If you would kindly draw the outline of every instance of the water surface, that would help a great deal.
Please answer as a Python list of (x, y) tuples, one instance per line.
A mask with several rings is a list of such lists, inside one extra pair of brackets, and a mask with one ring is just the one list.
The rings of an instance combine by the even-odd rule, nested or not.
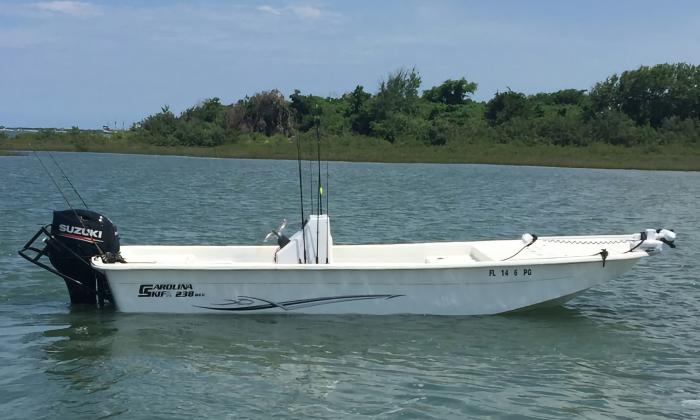
[[(700, 173), (691, 173), (464, 165), (330, 163), (328, 193), (335, 242), (355, 243), (516, 238), (525, 231), (542, 235), (634, 232), (650, 227), (672, 227), (680, 233), (677, 251), (643, 261), (622, 278), (592, 289), (560, 308), (521, 315), (481, 317), (368, 316), (185, 316), (129, 315), (70, 307), (63, 282), (17, 257), (16, 250), (65, 203), (33, 155), (0, 157), (0, 411), (2, 418), (267, 418), (470, 418), (700, 418), (700, 285), (698, 273), (700, 230)], [(144, 156), (57, 153), (53, 154), (91, 207), (109, 216), (118, 225), (123, 244), (256, 244), (283, 218), (290, 219), (289, 233), (299, 225), (297, 162)], [(40, 155), (63, 186), (69, 188), (46, 154)]]

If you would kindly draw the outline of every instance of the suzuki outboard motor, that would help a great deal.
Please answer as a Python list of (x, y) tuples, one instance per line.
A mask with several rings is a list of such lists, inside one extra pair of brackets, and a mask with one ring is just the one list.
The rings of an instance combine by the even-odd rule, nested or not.
[[(93, 269), (90, 263), (91, 258), (98, 255), (106, 262), (124, 262), (119, 253), (119, 239), (116, 226), (106, 217), (94, 211), (79, 209), (71, 209), (60, 211), (54, 211), (52, 224), (42, 227), (18, 253), (29, 261), (63, 278), (69, 291), (72, 304), (96, 304), (103, 305), (105, 299), (112, 300), (106, 279), (102, 273)], [(38, 248), (33, 244), (43, 235), (44, 248)], [(48, 257), (52, 267), (39, 261), (44, 254)], [(30, 256), (29, 251), (35, 252)]]

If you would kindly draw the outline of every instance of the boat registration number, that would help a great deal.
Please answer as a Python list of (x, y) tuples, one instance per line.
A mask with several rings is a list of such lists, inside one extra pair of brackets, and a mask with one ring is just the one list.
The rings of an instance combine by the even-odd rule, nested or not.
[(514, 268), (512, 269), (490, 269), (488, 276), (491, 277), (504, 277), (515, 276), (513, 277), (522, 276), (532, 276), (532, 268)]

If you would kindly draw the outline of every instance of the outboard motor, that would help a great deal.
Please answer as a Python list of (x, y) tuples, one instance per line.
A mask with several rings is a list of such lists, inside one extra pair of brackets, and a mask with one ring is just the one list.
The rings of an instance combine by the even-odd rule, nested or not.
[[(42, 227), (18, 253), (29, 261), (63, 278), (69, 291), (72, 304), (94, 304), (103, 305), (105, 299), (112, 300), (106, 279), (102, 273), (93, 269), (90, 263), (91, 258), (98, 255), (107, 262), (124, 262), (119, 253), (119, 238), (116, 226), (106, 217), (94, 211), (79, 209), (68, 209), (70, 210), (54, 211), (52, 224)], [(37, 248), (33, 244), (43, 235), (44, 248)], [(44, 254), (48, 257), (52, 267), (39, 261)], [(29, 251), (35, 252), (30, 256)]]

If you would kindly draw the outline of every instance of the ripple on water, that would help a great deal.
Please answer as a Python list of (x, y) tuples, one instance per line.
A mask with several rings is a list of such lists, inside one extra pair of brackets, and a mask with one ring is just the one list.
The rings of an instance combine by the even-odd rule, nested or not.
[[(630, 232), (649, 227), (671, 226), (679, 230), (679, 249), (665, 256), (644, 261), (619, 279), (586, 292), (562, 308), (517, 315), (489, 317), (363, 317), (253, 316), (249, 317), (128, 315), (69, 307), (62, 282), (21, 260), (15, 252), (41, 224), (49, 221), (51, 209), (62, 208), (62, 199), (43, 178), (34, 175), (42, 170), (31, 156), (0, 157), (0, 175), (13, 182), (0, 183), (0, 363), (0, 410), (5, 418), (265, 418), (453, 418), (522, 416), (536, 418), (692, 418), (700, 416), (700, 333), (696, 325), (700, 315), (699, 249), (690, 245), (700, 241), (700, 219), (696, 204), (700, 194), (700, 175), (693, 173), (618, 171), (470, 165), (432, 165), (331, 163), (330, 201), (335, 239), (340, 243), (511, 238), (528, 231), (536, 234)], [(296, 180), (279, 175), (296, 173), (296, 162), (55, 153), (87, 202), (117, 223), (124, 243), (257, 243), (281, 218), (298, 219)]]

